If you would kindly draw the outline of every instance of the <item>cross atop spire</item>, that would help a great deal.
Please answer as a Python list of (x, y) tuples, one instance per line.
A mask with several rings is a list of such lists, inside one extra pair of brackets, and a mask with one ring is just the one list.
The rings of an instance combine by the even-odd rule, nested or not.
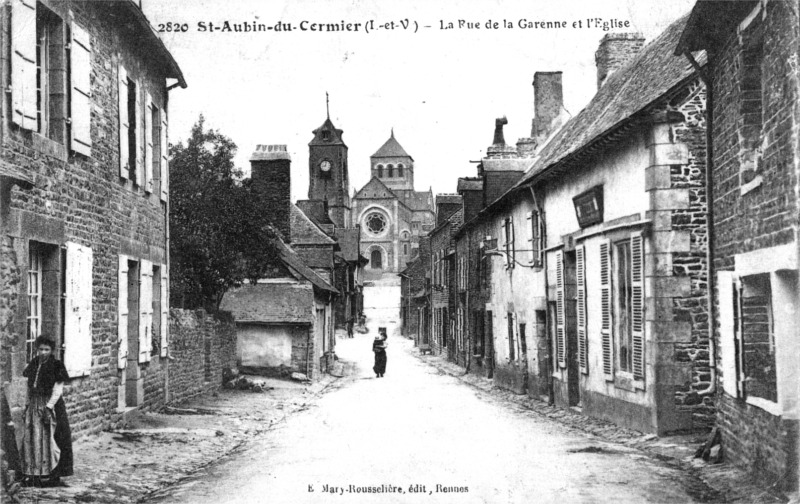
[(326, 114), (328, 119), (330, 119), (329, 108), (329, 96), (327, 90), (326, 93)]
[(394, 138), (393, 126), (391, 129), (391, 138)]

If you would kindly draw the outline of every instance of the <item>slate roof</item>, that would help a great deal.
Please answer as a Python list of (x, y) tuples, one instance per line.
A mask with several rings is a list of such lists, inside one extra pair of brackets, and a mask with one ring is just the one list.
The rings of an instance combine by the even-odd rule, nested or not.
[[(559, 130), (542, 150), (535, 163), (516, 185), (522, 185), (558, 164), (566, 162), (588, 147), (622, 127), (630, 125), (637, 114), (658, 100), (666, 93), (692, 76), (696, 72), (685, 58), (673, 54), (688, 19), (686, 14), (667, 28), (662, 34), (647, 45), (625, 66), (610, 76), (587, 106)], [(705, 53), (696, 58), (701, 65), (705, 63)]]
[(360, 228), (356, 227), (351, 228), (338, 228), (336, 231), (336, 237), (341, 249), (341, 255), (346, 261), (355, 262), (359, 260), (359, 244)]
[(404, 149), (395, 138), (393, 130), (390, 137), (370, 158), (402, 157), (407, 157), (413, 159)]
[(299, 279), (306, 279), (319, 289), (330, 293), (339, 294), (337, 290), (304, 263), (297, 254), (279, 239), (276, 244), (278, 248), (280, 257), (282, 261), (295, 275)]
[(366, 184), (356, 193), (355, 198), (386, 198), (399, 199), (395, 193), (384, 184), (381, 180), (374, 176), (373, 176), (371, 180)]
[(755, 6), (759, 2), (755, 0), (698, 0), (691, 13), (685, 28), (675, 49), (675, 54), (682, 54), (687, 50), (692, 52), (716, 46), (721, 40), (725, 40), (734, 31), (736, 26)]
[(412, 190), (395, 190), (395, 192), (402, 203), (412, 210), (426, 210), (433, 211), (433, 201), (430, 192), (425, 191), (419, 192)]
[(306, 283), (286, 282), (268, 282), (270, 283), (247, 284), (229, 291), (224, 295), (220, 309), (231, 312), (236, 322), (267, 323), (284, 323), (311, 324), (313, 320), (314, 295), (312, 286)]
[(290, 210), (290, 217), (291, 239), (292, 244), (313, 245), (332, 245), (336, 242), (331, 238), (319, 227), (296, 205), (292, 204)]

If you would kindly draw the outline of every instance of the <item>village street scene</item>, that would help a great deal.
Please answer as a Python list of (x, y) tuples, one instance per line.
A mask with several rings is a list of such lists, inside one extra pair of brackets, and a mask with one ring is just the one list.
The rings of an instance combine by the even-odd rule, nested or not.
[(648, 0), (485, 2), (457, 6), (412, 1), (405, 5), (301, 0), (283, 5), (195, 0), (0, 0), (0, 77), (5, 91), (0, 111), (0, 476), (0, 502), (193, 503), (376, 503), (685, 502), (800, 503), (800, 288), (800, 0)]

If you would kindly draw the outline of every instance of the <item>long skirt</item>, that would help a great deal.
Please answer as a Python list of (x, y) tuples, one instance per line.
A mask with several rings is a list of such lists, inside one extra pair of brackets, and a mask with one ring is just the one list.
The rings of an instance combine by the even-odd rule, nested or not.
[(373, 369), (375, 373), (381, 375), (385, 373), (387, 361), (387, 355), (385, 351), (379, 351), (375, 353), (375, 363)]
[(24, 414), (24, 432), (21, 457), (23, 474), (27, 476), (44, 477), (54, 477), (69, 476), (73, 474), (73, 459), (71, 433), (63, 399), (59, 399), (54, 408), (55, 418), (46, 408), (48, 397), (39, 393), (29, 391), (29, 401)]

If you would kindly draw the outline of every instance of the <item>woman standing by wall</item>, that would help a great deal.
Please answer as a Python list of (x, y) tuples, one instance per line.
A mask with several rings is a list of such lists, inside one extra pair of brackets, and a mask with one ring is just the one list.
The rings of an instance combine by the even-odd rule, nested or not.
[(57, 360), (53, 354), (55, 343), (51, 338), (43, 335), (36, 339), (37, 356), (28, 364), (22, 374), (28, 379), (28, 400), (24, 416), (24, 433), (21, 457), (24, 483), (30, 485), (58, 485), (61, 477), (73, 475), (73, 459), (71, 434), (65, 404), (62, 397), (64, 383), (69, 379), (66, 369), (61, 361)]
[(376, 377), (383, 377), (386, 369), (387, 359), (386, 349), (388, 345), (387, 340), (388, 336), (385, 328), (381, 327), (379, 330), (379, 334), (375, 339), (373, 343), (373, 351), (375, 355), (375, 363), (373, 369), (376, 374)]

